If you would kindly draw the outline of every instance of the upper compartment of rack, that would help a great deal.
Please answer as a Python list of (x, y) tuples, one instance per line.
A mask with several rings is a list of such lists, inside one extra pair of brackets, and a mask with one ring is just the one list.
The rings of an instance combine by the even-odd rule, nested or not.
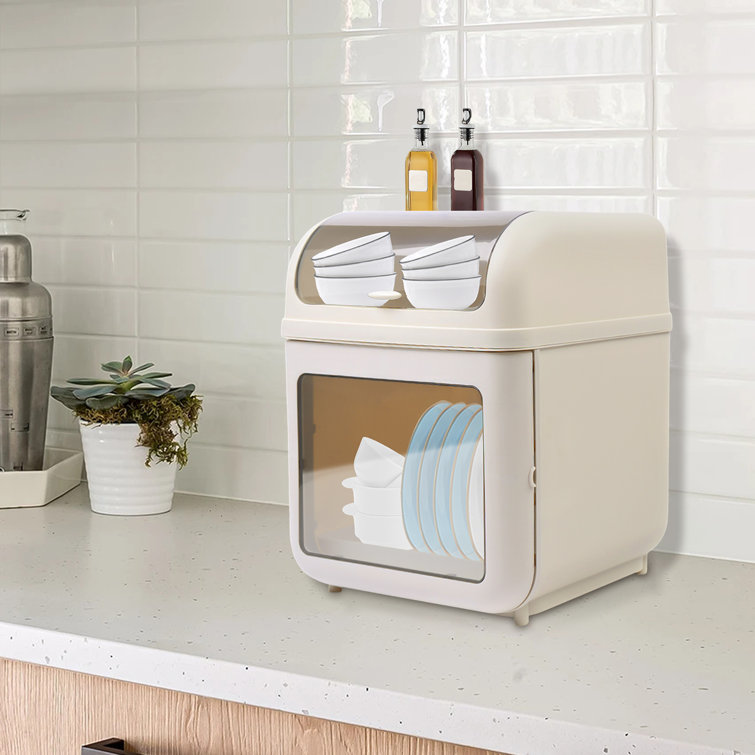
[(533, 212), (433, 212), (349, 212), (332, 216), (310, 230), (298, 244), (288, 268), (283, 334), (286, 339), (479, 350), (531, 349), (568, 343), (670, 331), (671, 325), (668, 298), (666, 243), (662, 226), (651, 215)]

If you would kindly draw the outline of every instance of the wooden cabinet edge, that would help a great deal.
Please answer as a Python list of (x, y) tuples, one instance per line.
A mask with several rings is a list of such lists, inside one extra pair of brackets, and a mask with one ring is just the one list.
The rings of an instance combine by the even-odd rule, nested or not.
[(0, 658), (0, 755), (39, 755), (44, 752), (59, 755), (78, 755), (82, 744), (115, 736), (125, 739), (130, 748), (146, 755), (339, 755), (494, 755), (488, 751), (354, 725), (231, 702)]

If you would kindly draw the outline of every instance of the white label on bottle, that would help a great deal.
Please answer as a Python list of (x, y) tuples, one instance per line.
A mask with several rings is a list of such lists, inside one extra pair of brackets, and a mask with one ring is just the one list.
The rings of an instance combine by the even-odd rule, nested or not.
[(472, 191), (473, 186), (472, 179), (472, 171), (467, 169), (455, 169), (453, 178), (454, 184), (453, 188), (457, 191)]
[(425, 192), (428, 188), (428, 175), (427, 171), (421, 170), (409, 170), (409, 191), (414, 192)]

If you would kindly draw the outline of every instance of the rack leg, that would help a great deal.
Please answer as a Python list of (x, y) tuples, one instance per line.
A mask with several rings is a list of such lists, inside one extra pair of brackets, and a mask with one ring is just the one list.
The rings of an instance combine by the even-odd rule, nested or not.
[(646, 553), (643, 557), (642, 565), (641, 569), (636, 573), (639, 575), (646, 575), (648, 571), (648, 556)]
[(331, 593), (340, 593), (342, 590), (342, 588), (334, 585), (329, 585), (327, 590)]
[(515, 610), (512, 615), (516, 625), (522, 627), (528, 625), (529, 621), (529, 608), (527, 604)]

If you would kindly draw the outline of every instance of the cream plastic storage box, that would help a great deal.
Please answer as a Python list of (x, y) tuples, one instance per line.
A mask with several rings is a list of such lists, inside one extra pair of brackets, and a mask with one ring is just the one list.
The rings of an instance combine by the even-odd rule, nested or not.
[[(651, 216), (628, 214), (465, 212), (356, 212), (337, 214), (311, 229), (298, 245), (289, 265), (282, 332), (285, 338), (290, 471), (290, 538), (295, 559), (304, 572), (322, 583), (506, 615), (525, 625), (529, 616), (631, 574), (646, 572), (647, 554), (661, 539), (667, 522), (668, 460), (669, 311), (665, 234)], [(399, 260), (425, 246), (472, 234), (481, 260), (478, 299), (465, 311), (415, 309), (405, 298)], [(381, 231), (389, 231), (396, 256), (395, 292), (375, 292), (375, 306), (324, 305), (314, 285), (312, 256), (338, 244)], [(355, 462), (377, 473), (369, 486), (355, 478)], [(380, 477), (380, 463), (402, 464), (397, 480)]]

